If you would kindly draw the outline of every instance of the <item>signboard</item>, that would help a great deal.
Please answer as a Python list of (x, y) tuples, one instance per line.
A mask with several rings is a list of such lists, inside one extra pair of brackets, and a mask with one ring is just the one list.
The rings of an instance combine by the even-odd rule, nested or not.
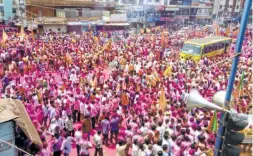
[(110, 19), (111, 22), (126, 22), (127, 21), (127, 17), (126, 14), (111, 14)]
[(146, 20), (149, 22), (164, 21), (172, 21), (175, 15), (176, 14), (172, 11), (165, 11), (161, 12), (148, 12), (147, 15)]
[(132, 7), (132, 9), (129, 8), (129, 10), (127, 10), (127, 17), (128, 21), (135, 22), (140, 22), (140, 23), (144, 22), (144, 8), (139, 6), (139, 8), (137, 5), (136, 7)]
[(197, 11), (197, 14), (195, 15), (200, 16), (210, 16), (210, 14), (209, 9), (200, 9), (200, 7)]
[(155, 10), (158, 11), (164, 11), (165, 10), (165, 6), (157, 6)]
[(183, 0), (182, 5), (191, 5), (191, 0)]
[(247, 144), (245, 143), (250, 143), (251, 144), (253, 140), (252, 141), (252, 136), (250, 135), (246, 135), (242, 143)]

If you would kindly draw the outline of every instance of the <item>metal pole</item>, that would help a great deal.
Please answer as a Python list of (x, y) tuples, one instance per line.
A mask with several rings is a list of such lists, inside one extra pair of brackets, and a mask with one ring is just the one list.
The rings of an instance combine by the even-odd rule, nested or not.
[[(245, 7), (243, 11), (240, 27), (240, 29), (237, 39), (238, 37), (236, 44), (235, 53), (237, 54), (241, 52), (244, 36), (247, 25), (248, 18), (250, 13), (250, 9), (252, 4), (252, 0), (246, 0), (244, 7), (245, 5)], [(233, 61), (230, 75), (227, 88), (225, 100), (225, 106), (228, 107), (230, 101), (233, 88), (233, 86), (236, 74), (238, 64), (239, 60), (239, 55), (235, 56), (237, 57), (234, 57)], [(224, 133), (225, 128), (223, 124), (226, 120), (226, 114), (222, 113), (219, 122), (219, 127), (218, 134), (216, 140), (215, 149), (214, 154), (215, 152), (215, 156), (220, 156), (220, 150), (222, 150), (223, 140), (221, 137), (225, 134)]]
[(218, 20), (219, 8), (220, 4), (220, 0), (218, 0), (218, 3), (216, 9), (217, 9), (216, 13), (216, 17), (215, 21), (217, 22)]

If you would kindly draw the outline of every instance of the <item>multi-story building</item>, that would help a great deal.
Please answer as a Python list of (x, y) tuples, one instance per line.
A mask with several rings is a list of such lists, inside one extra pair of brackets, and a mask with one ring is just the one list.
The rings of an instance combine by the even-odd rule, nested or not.
[(69, 30), (75, 30), (79, 32), (92, 26), (96, 22), (88, 22), (93, 21), (101, 22), (101, 20), (109, 20), (109, 10), (110, 11), (115, 9), (115, 5), (114, 1), (110, 0), (104, 1), (106, 0), (96, 0), (98, 1), (90, 0), (45, 0), (25, 0), (25, 9), (27, 20), (37, 24), (39, 29), (46, 31), (50, 30), (55, 31), (66, 31), (69, 27)]
[(227, 17), (225, 18), (237, 17), (240, 13), (243, 7), (244, 0), (215, 0), (213, 10), (213, 14), (214, 16), (218, 15), (218, 17), (223, 18)]
[(165, 25), (169, 26), (180, 22), (186, 25), (191, 22), (200, 23), (210, 23), (212, 19), (213, 4), (212, 0), (139, 0), (133, 1), (136, 3), (129, 2), (128, 4), (127, 1), (120, 0), (116, 3), (124, 6), (127, 11), (127, 16), (131, 22), (138, 23), (134, 25), (138, 25), (149, 26), (161, 25)]
[[(26, 18), (32, 26), (35, 22), (41, 29), (47, 30), (55, 28), (54, 30), (66, 30), (66, 23), (78, 27), (81, 25), (82, 29), (86, 29), (93, 26), (97, 22), (88, 22), (91, 21), (96, 21), (100, 23), (107, 22), (128, 22), (131, 26), (136, 28), (160, 25), (166, 25), (169, 27), (175, 23), (181, 22), (186, 25), (191, 22), (204, 23), (210, 22), (212, 17), (211, 15), (213, 10), (212, 7), (213, 5), (212, 0), (85, 0), (36, 0), (25, 0), (25, 8)], [(16, 13), (23, 10), (16, 8)]]
[(11, 21), (13, 18), (13, 13), (14, 15), (13, 10), (13, 1), (11, 0), (0, 0), (0, 20), (1, 22), (6, 21)]

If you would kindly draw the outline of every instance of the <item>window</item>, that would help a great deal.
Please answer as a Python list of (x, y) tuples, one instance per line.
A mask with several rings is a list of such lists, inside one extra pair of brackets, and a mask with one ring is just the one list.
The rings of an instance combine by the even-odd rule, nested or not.
[(160, 2), (160, 0), (155, 0), (155, 2)]
[(217, 44), (208, 45), (204, 47), (203, 52), (204, 54), (207, 53), (221, 49), (222, 49), (226, 46), (225, 45), (224, 43), (215, 43)]
[(219, 8), (222, 9), (223, 7), (221, 4)]
[(16, 8), (13, 8), (13, 14), (16, 14)]
[(42, 10), (38, 10), (38, 16), (41, 17), (42, 17)]
[(81, 8), (77, 8), (77, 16), (82, 16), (82, 9)]
[(201, 47), (197, 45), (189, 44), (184, 44), (184, 45), (182, 49), (183, 52), (189, 54), (195, 55), (199, 55), (201, 51)]
[(239, 9), (239, 5), (238, 6), (237, 4), (236, 9)]
[(56, 14), (56, 16), (59, 17), (65, 17), (65, 12), (63, 11), (58, 11), (57, 9)]
[(0, 3), (3, 3), (3, 0), (0, 0)]

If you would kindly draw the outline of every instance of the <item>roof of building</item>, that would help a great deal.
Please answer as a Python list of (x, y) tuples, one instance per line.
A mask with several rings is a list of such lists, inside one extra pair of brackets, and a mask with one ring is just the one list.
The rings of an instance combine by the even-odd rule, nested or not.
[(0, 123), (6, 122), (12, 120), (16, 123), (16, 125), (20, 127), (21, 129), (25, 134), (33, 143), (38, 145), (41, 146), (42, 144), (42, 142), (39, 135), (30, 118), (25, 108), (23, 103), (19, 100), (12, 99), (8, 98), (9, 99), (0, 99)]
[(220, 36), (212, 36), (210, 37), (209, 37), (197, 39), (186, 41), (186, 43), (193, 44), (197, 44), (199, 45), (212, 43), (225, 40), (231, 40), (231, 38)]

